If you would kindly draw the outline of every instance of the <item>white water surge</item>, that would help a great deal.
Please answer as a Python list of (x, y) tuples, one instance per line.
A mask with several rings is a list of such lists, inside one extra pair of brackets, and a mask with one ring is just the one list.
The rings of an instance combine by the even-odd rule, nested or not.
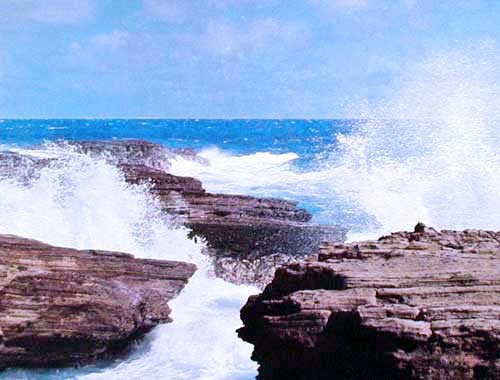
[[(210, 191), (247, 193), (294, 198), (306, 197), (321, 208), (317, 217), (323, 222), (339, 223), (338, 210), (343, 210), (345, 220), (354, 226), (350, 239), (373, 237), (392, 231), (412, 229), (418, 220), (438, 228), (476, 228), (500, 230), (500, 61), (500, 49), (492, 41), (474, 45), (466, 53), (454, 51), (428, 57), (421, 62), (410, 65), (395, 86), (392, 98), (383, 100), (378, 106), (363, 107), (365, 119), (359, 121), (351, 133), (337, 136), (338, 145), (330, 153), (329, 160), (319, 159), (315, 168), (305, 172), (294, 167), (295, 154), (274, 155), (266, 152), (243, 156), (232, 156), (216, 149), (204, 150), (201, 155), (211, 163), (207, 166), (180, 158), (173, 164), (172, 172), (199, 177)], [(361, 220), (360, 214), (365, 214), (369, 221)]]
[(153, 378), (188, 380), (252, 379), (256, 373), (256, 364), (250, 361), (251, 347), (237, 338), (235, 331), (240, 325), (239, 310), (250, 294), (258, 292), (256, 288), (235, 286), (210, 276), (208, 263), (200, 251), (201, 247), (186, 237), (186, 230), (174, 227), (161, 212), (158, 204), (144, 187), (128, 185), (118, 170), (102, 161), (61, 149), (48, 148), (36, 153), (60, 158), (41, 172), (40, 177), (27, 186), (12, 179), (0, 179), (0, 233), (14, 234), (40, 240), (54, 245), (77, 248), (113, 250), (133, 253), (136, 257), (179, 260), (196, 263), (199, 269), (179, 297), (170, 302), (174, 323), (157, 327), (127, 358), (77, 369), (32, 371), (12, 370), (0, 373), (0, 379), (122, 379), (139, 380)]

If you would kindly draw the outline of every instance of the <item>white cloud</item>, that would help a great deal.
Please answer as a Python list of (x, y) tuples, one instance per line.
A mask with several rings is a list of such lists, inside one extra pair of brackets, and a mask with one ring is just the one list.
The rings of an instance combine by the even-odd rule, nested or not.
[(147, 65), (156, 62), (160, 55), (160, 50), (156, 49), (152, 36), (142, 33), (133, 33), (123, 30), (116, 29), (109, 33), (97, 34), (81, 42), (75, 42), (70, 45), (65, 58), (66, 62), (73, 66), (79, 67), (88, 71), (107, 72), (111, 72), (119, 68), (124, 68), (128, 70), (136, 68), (141, 69)]
[(90, 19), (94, 16), (96, 9), (94, 0), (1, 0), (0, 22), (13, 25), (18, 23), (31, 22), (47, 24), (51, 24), (68, 25), (81, 23)]
[(370, 9), (382, 9), (390, 7), (397, 7), (402, 5), (407, 10), (413, 10), (418, 6), (419, 0), (309, 0), (312, 5), (325, 12), (350, 14), (363, 11)]
[(188, 16), (191, 12), (190, 2), (186, 0), (144, 0), (144, 4), (146, 12), (153, 17), (163, 21), (177, 23), (182, 23)]
[(191, 0), (143, 0), (145, 13), (149, 16), (164, 22), (181, 24), (187, 21), (191, 22), (206, 19), (207, 15), (214, 16), (220, 15), (220, 12), (237, 7), (257, 10), (280, 4), (280, 0), (207, 0), (203, 1)]
[(417, 6), (418, 0), (403, 0), (403, 4), (407, 7), (405, 8), (411, 9), (415, 8)]
[(246, 6), (263, 7), (278, 3), (276, 0), (207, 0), (208, 5), (218, 8), (223, 8), (239, 6)]
[(306, 31), (302, 25), (294, 23), (280, 22), (272, 18), (255, 20), (245, 25), (232, 23), (222, 20), (210, 20), (208, 23), (204, 32), (199, 38), (199, 46), (203, 49), (211, 53), (224, 56), (242, 56), (246, 53), (266, 48), (268, 46), (274, 46), (278, 43), (287, 43), (300, 41), (304, 39)]
[(369, 0), (310, 0), (312, 4), (321, 8), (327, 11), (338, 12), (349, 13), (357, 11), (362, 10), (368, 7), (370, 2)]

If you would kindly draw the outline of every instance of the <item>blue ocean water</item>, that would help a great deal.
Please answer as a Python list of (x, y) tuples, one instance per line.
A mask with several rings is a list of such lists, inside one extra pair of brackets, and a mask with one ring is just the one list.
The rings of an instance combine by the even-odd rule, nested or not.
[[(95, 119), (74, 120), (70, 119), (28, 120), (0, 120), (0, 144), (11, 146), (26, 147), (42, 143), (58, 141), (142, 139), (162, 144), (170, 148), (192, 148), (199, 152), (208, 149), (216, 148), (222, 152), (235, 156), (242, 156), (265, 152), (274, 155), (293, 153), (298, 157), (293, 159), (293, 167), (297, 170), (313, 170), (321, 162), (330, 158), (337, 148), (338, 142), (336, 137), (340, 134), (347, 134), (362, 121), (345, 119), (331, 120), (258, 120), (246, 119), (224, 120), (178, 120), (146, 119), (142, 120), (112, 119), (101, 120)], [(223, 187), (211, 187), (210, 178), (206, 178), (209, 189), (219, 191), (240, 192), (252, 195), (280, 197), (298, 201), (300, 205), (315, 215), (318, 222), (331, 224), (330, 218), (331, 211), (327, 217), (319, 217), (325, 201), (329, 201), (329, 208), (334, 208), (337, 215), (335, 223), (341, 223), (345, 225), (352, 225), (352, 216), (346, 216), (339, 204), (313, 194), (291, 192), (285, 188), (270, 186), (253, 186), (230, 189)], [(362, 218), (359, 214), (356, 223)], [(180, 172), (179, 174), (192, 174)]]
[(0, 120), (0, 144), (13, 144), (24, 146), (40, 143), (46, 141), (71, 140), (143, 139), (163, 144), (170, 148), (188, 147), (199, 150), (214, 146), (235, 154), (249, 154), (264, 151), (274, 153), (295, 152), (305, 162), (336, 145), (336, 134), (349, 132), (360, 121), (343, 119), (333, 120), (257, 120), (248, 119), (206, 120), (188, 119), (184, 120), (166, 119), (104, 119), (68, 119), (26, 120)]

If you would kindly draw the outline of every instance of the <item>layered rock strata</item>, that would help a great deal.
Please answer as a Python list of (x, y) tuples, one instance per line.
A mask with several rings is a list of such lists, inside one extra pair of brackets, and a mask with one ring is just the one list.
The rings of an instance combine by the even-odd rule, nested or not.
[[(201, 164), (208, 164), (192, 150), (188, 149), (169, 150), (159, 144), (138, 140), (125, 140), (123, 141), (81, 141), (68, 143), (76, 152), (105, 159), (122, 170), (127, 181), (132, 184), (146, 184), (151, 192), (160, 199), (163, 209), (180, 223), (191, 229), (191, 237), (204, 240), (207, 245), (206, 253), (214, 257), (214, 274), (234, 283), (249, 283), (263, 285), (271, 280), (277, 266), (297, 260), (317, 250), (321, 241), (344, 241), (346, 229), (334, 226), (321, 226), (310, 223), (311, 215), (306, 211), (298, 207), (296, 202), (239, 195), (215, 194), (205, 191), (201, 182), (195, 178), (172, 175), (166, 172), (172, 158), (179, 155), (186, 159), (197, 161)], [(23, 179), (35, 178), (37, 171), (54, 162), (57, 158), (47, 159), (7, 152), (0, 156), (0, 175), (19, 176), (20, 172), (26, 174)]]
[(374, 241), (347, 244), (327, 243), (322, 246), (317, 257), (306, 262), (292, 264), (278, 269), (273, 280), (260, 295), (251, 297), (241, 312), (244, 327), (239, 330), (240, 337), (254, 345), (253, 359), (260, 363), (260, 379), (500, 379), (500, 232), (475, 230), (455, 231), (437, 231), (419, 224), (413, 232), (397, 232)]
[(169, 322), (170, 309), (167, 303), (180, 292), (197, 267), (183, 262), (136, 259), (130, 254), (91, 250), (78, 250), (51, 246), (40, 242), (9, 235), (0, 235), (0, 368), (13, 367), (45, 367), (81, 364), (125, 349), (131, 341), (139, 337), (158, 324)]
[(200, 181), (193, 178), (176, 176), (141, 165), (120, 165), (128, 182), (135, 184), (148, 184), (151, 192), (159, 197), (166, 212), (176, 217), (191, 230), (191, 237), (199, 237), (207, 243), (207, 253), (215, 258), (215, 274), (234, 283), (250, 283), (262, 285), (270, 281), (276, 268), (282, 264), (295, 260), (317, 250), (321, 242), (326, 240), (341, 241), (345, 239), (345, 230), (335, 226), (322, 226), (309, 223), (311, 216), (308, 212), (297, 207), (297, 203), (279, 199), (257, 198), (249, 196), (220, 194), (213, 194), (205, 191)]

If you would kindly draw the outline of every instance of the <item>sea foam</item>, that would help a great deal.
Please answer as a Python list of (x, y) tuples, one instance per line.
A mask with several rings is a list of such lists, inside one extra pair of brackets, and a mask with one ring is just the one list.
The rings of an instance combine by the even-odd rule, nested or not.
[(443, 229), (483, 228), (499, 230), (500, 192), (500, 106), (498, 102), (500, 95), (500, 73), (499, 50), (494, 42), (484, 41), (465, 51), (450, 51), (430, 55), (419, 62), (409, 65), (395, 84), (390, 97), (370, 106), (355, 105), (362, 116), (348, 133), (337, 133), (335, 147), (317, 157), (314, 163), (304, 170), (295, 164), (298, 156), (293, 153), (279, 154), (263, 152), (246, 155), (235, 155), (215, 149), (200, 152), (211, 163), (207, 167), (196, 163), (174, 162), (172, 172), (196, 176), (204, 181), (205, 186), (211, 191), (248, 193), (253, 195), (278, 196), (301, 200), (304, 206), (312, 205), (316, 221), (324, 223), (337, 223), (351, 227), (350, 239), (376, 236), (390, 231), (411, 229), (419, 221)]
[(55, 148), (51, 146), (30, 153), (39, 156), (57, 158), (28, 184), (15, 178), (0, 178), (0, 233), (17, 235), (40, 240), (53, 245), (83, 249), (99, 249), (129, 252), (137, 257), (178, 260), (197, 263), (198, 271), (177, 299), (171, 302), (173, 323), (158, 327), (137, 346), (129, 357), (112, 362), (101, 363), (77, 369), (55, 370), (10, 370), (0, 373), (0, 379), (108, 379), (113, 378), (141, 379), (153, 378), (186, 379), (249, 379), (254, 377), (256, 372), (255, 364), (250, 360), (251, 346), (238, 339), (235, 331), (240, 325), (239, 310), (250, 294), (258, 292), (256, 288), (233, 285), (210, 276), (207, 258), (200, 253), (201, 245), (189, 240), (185, 229), (176, 225), (162, 212), (159, 204), (144, 187), (127, 184), (119, 170), (104, 161), (75, 153), (69, 148)]

